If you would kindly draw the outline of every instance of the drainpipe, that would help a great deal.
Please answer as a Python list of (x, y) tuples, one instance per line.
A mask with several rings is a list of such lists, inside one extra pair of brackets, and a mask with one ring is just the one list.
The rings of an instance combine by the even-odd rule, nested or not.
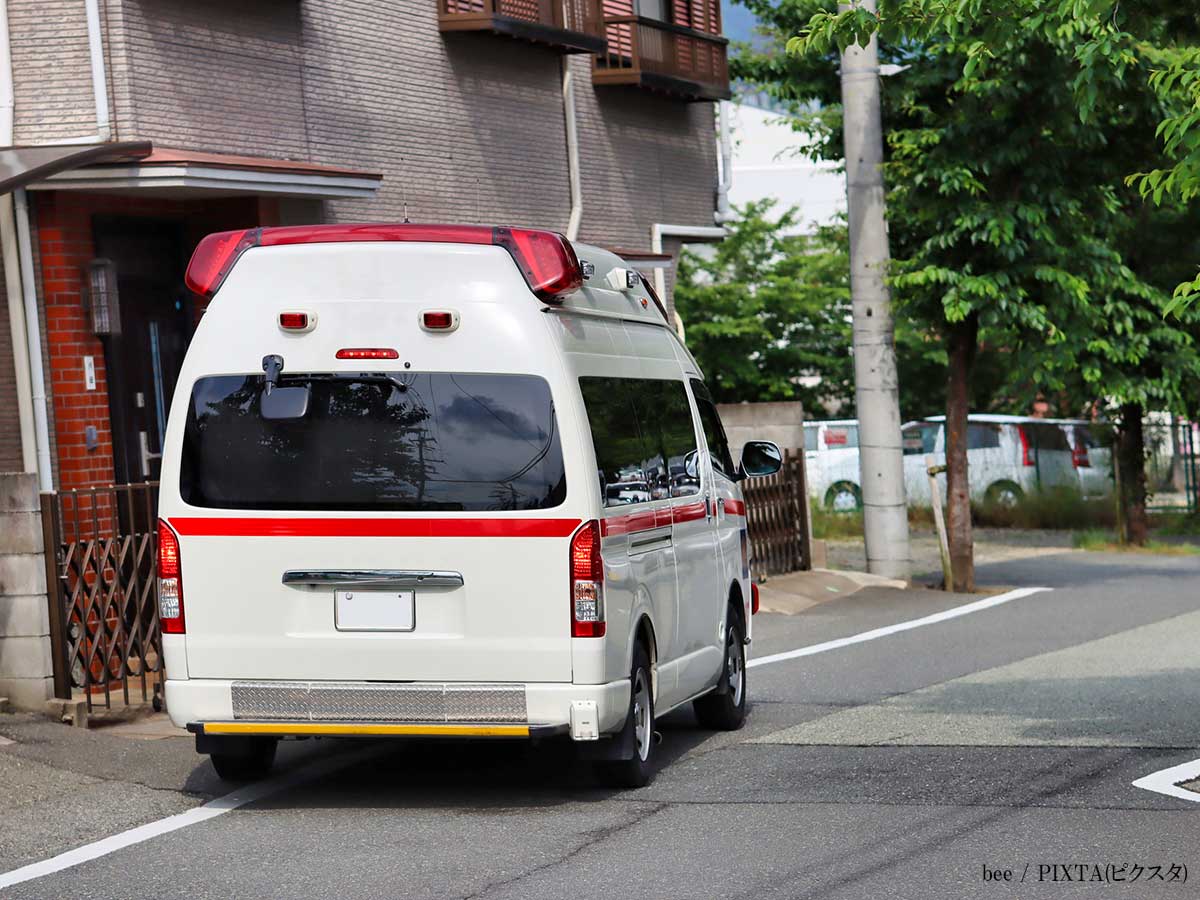
[(25, 318), (27, 348), (32, 391), (32, 401), (39, 487), (42, 492), (53, 491), (53, 472), (51, 463), (45, 376), (41, 344), (28, 206), (25, 188), (19, 188), (13, 192), (16, 216), (17, 238)]
[[(0, 200), (0, 249), (2, 253), (15, 371), (18, 412), (22, 451), (23, 470), (30, 473), (37, 470), (32, 392), (26, 342), (26, 326), (21, 286), (15, 222), (12, 197), (5, 194)], [(0, 0), (0, 146), (11, 146), (13, 142), (14, 99), (7, 10), (7, 2)]]
[(97, 139), (100, 143), (111, 141), (112, 134), (102, 36), (99, 8), (99, 0), (85, 0), (90, 61), (97, 125)]
[(567, 239), (573, 241), (577, 239), (582, 217), (582, 198), (576, 117), (574, 98), (574, 77), (569, 60), (564, 56), (562, 64), (563, 68), (563, 97), (567, 158), (571, 201), (571, 206), (566, 233)]
[[(693, 238), (707, 240), (719, 240), (725, 238), (727, 233), (725, 228), (716, 226), (694, 226), (656, 223), (651, 226), (651, 249), (654, 254), (663, 254), (663, 237)], [(655, 268), (654, 273), (655, 291), (666, 302), (665, 278), (662, 268)]]
[(731, 209), (729, 195), (733, 180), (732, 165), (731, 115), (729, 101), (721, 101), (719, 105), (718, 118), (718, 138), (721, 175), (717, 191), (717, 201), (714, 219), (719, 225), (728, 222), (737, 217)]

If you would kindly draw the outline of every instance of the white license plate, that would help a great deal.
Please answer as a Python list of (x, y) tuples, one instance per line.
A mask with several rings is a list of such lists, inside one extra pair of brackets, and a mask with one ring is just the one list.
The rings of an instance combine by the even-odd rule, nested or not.
[(340, 590), (335, 592), (335, 628), (341, 631), (412, 631), (415, 627), (415, 591)]

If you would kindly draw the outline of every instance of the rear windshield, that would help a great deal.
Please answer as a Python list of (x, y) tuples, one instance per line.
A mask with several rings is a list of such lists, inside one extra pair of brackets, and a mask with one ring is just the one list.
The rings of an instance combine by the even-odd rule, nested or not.
[(263, 414), (264, 376), (260, 374), (200, 378), (194, 386), (185, 429), (180, 484), (182, 499), (193, 506), (240, 509), (370, 510), (517, 510), (553, 508), (564, 501), (566, 490), (564, 467), (549, 384), (534, 375), (366, 373), (362, 374), (282, 375), (278, 388), (308, 389), (307, 404), (293, 404), (291, 418), (279, 418), (270, 399), (267, 416)]

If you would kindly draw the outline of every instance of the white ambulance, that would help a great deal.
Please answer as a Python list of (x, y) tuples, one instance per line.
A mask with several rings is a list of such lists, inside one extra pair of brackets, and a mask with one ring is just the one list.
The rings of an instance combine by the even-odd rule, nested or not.
[(735, 463), (701, 373), (642, 277), (614, 254), (542, 230), (403, 224), (263, 228), (210, 235), (199, 244), (187, 272), (189, 288), (212, 299), (187, 353), (169, 419), (160, 484), (159, 592), (170, 718), (193, 732), (223, 778), (254, 778), (270, 769), (278, 739), (333, 736), (539, 738), (562, 734), (614, 784), (639, 787), (653, 772), (656, 717), (690, 702), (704, 726), (740, 728), (746, 705), (745, 651), (755, 599), (741, 479), (778, 470), (778, 447), (751, 441)]

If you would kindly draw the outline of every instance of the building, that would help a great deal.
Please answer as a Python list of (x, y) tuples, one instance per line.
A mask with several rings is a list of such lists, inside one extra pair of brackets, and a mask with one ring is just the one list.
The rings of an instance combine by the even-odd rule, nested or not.
[(730, 96), (718, 0), (241, 0), (11, 0), (0, 10), (0, 108), (0, 148), (0, 164), (0, 230), (5, 278), (0, 319), (0, 471), (39, 471), (41, 487), (62, 490), (153, 480), (176, 373), (202, 307), (183, 287), (183, 270), (195, 242), (207, 232), (260, 225), (358, 221), (484, 222), (549, 227), (639, 258), (670, 293), (670, 265), (682, 243), (719, 239), (714, 216), (718, 153), (713, 101)]

